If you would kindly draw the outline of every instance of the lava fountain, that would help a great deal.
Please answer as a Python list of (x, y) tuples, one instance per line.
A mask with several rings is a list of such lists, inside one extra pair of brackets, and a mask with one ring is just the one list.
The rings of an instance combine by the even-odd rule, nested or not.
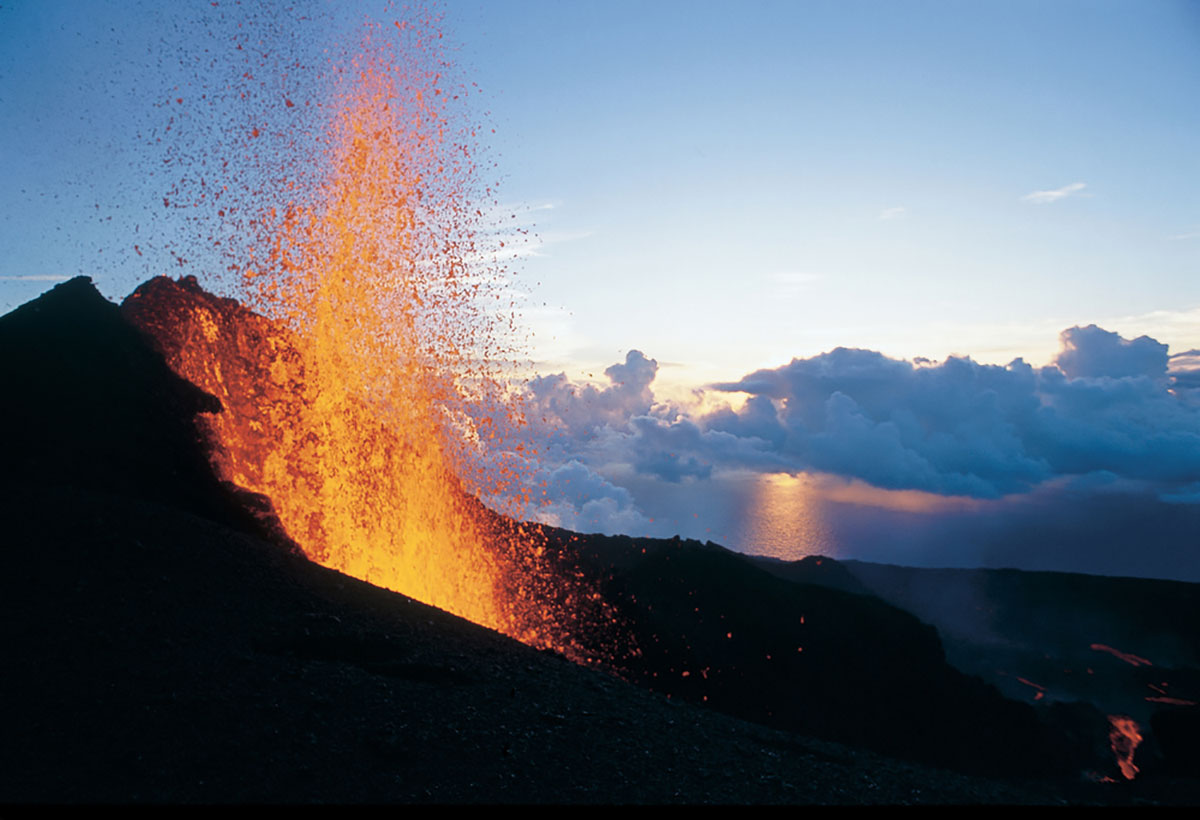
[[(224, 479), (269, 498), (280, 523), (310, 558), (329, 567), (400, 592), (540, 647), (552, 647), (580, 661), (595, 660), (600, 635), (615, 623), (610, 608), (563, 556), (549, 552), (540, 530), (492, 512), (477, 499), (486, 498), (510, 512), (525, 509), (529, 491), (515, 468), (530, 454), (504, 454), (500, 431), (521, 424), (520, 409), (503, 376), (505, 306), (498, 277), (480, 272), (479, 209), (471, 202), (472, 162), (469, 149), (454, 141), (446, 106), (457, 97), (439, 73), (395, 52), (397, 40), (420, 43), (438, 35), (427, 27), (415, 34), (399, 21), (394, 27), (369, 26), (361, 52), (335, 71), (331, 98), (318, 107), (328, 115), (317, 174), (298, 173), (286, 203), (241, 202), (240, 213), (256, 207), (258, 229), (239, 274), (241, 303), (207, 294), (194, 280), (153, 279), (128, 298), (124, 312), (152, 335), (176, 371), (218, 397), (226, 410), (204, 419), (216, 467)], [(220, 216), (229, 209), (230, 184)]]

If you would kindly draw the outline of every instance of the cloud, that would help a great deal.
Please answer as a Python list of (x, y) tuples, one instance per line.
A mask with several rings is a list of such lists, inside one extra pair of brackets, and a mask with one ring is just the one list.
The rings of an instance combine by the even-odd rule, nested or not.
[(841, 348), (778, 368), (753, 372), (737, 382), (715, 385), (716, 390), (747, 392), (753, 397), (740, 412), (716, 412), (700, 422), (707, 429), (757, 437), (795, 471), (816, 470), (864, 480), (879, 487), (965, 495), (984, 498), (1024, 492), (1049, 480), (1104, 471), (1123, 479), (1156, 482), (1175, 497), (1200, 475), (1200, 407), (1185, 396), (1190, 370), (1168, 375), (1167, 347), (1148, 337), (1129, 340), (1095, 326), (1070, 328), (1061, 335), (1062, 349), (1053, 365), (1036, 370), (1019, 358), (1003, 368), (953, 356), (940, 364), (919, 367), (872, 351)]
[[(929, 565), (988, 565), (1200, 579), (1200, 560), (1181, 550), (1200, 522), (1200, 349), (1174, 353), (1151, 337), (1126, 338), (1093, 324), (1063, 330), (1058, 355), (1041, 368), (1017, 358), (1005, 366), (981, 364), (963, 356), (917, 363), (862, 349), (840, 348), (708, 387), (701, 402), (683, 405), (658, 400), (653, 391), (661, 363), (636, 349), (605, 370), (602, 381), (574, 381), (562, 373), (534, 378), (524, 391), (524, 426), (498, 416), (507, 459), (523, 460), (532, 503), (523, 511), (528, 518), (578, 531), (665, 537), (678, 532), (753, 551), (821, 549), (844, 557)], [(804, 475), (804, 492), (764, 493), (765, 476)], [(748, 396), (740, 406), (721, 401), (733, 391)]]
[(1196, 504), (1200, 505), (1200, 481), (1179, 488), (1176, 492), (1165, 493), (1161, 495), (1161, 500), (1168, 503), (1179, 504)]
[(1117, 333), (1104, 330), (1093, 324), (1086, 327), (1076, 327), (1063, 331), (1060, 337), (1062, 348), (1054, 363), (1069, 378), (1093, 378), (1106, 377), (1115, 378), (1144, 376), (1155, 379), (1166, 378), (1168, 362), (1168, 346), (1144, 335), (1133, 340), (1122, 339)]
[(652, 386), (659, 364), (637, 350), (605, 371), (609, 385), (575, 384), (561, 374), (534, 379), (528, 387), (529, 414), (557, 464), (573, 459), (596, 468), (615, 465), (671, 483), (708, 480), (717, 470), (736, 469), (770, 473), (815, 471), (863, 480), (877, 487), (986, 498), (1025, 492), (1049, 480), (1105, 472), (1121, 479), (1154, 482), (1175, 496), (1200, 477), (1200, 410), (1189, 356), (1170, 360), (1167, 347), (1146, 336), (1130, 340), (1092, 325), (1064, 330), (1059, 354), (1051, 365), (1036, 369), (1019, 358), (1006, 366), (984, 365), (960, 356), (918, 365), (868, 350), (841, 348), (711, 386), (714, 391), (750, 394), (738, 411), (725, 406), (700, 415), (655, 400)]
[(637, 509), (630, 491), (612, 483), (576, 459), (572, 459), (562, 465), (540, 468), (532, 476), (533, 483), (542, 489), (541, 499), (530, 512), (532, 517), (539, 522), (583, 532), (601, 532), (608, 535), (645, 531), (651, 522)]
[(1173, 389), (1200, 390), (1200, 350), (1188, 350), (1169, 356), (1168, 367)]
[[(704, 402), (686, 406), (659, 401), (652, 391), (660, 363), (636, 349), (605, 370), (603, 382), (576, 382), (561, 373), (532, 379), (524, 394), (525, 427), (513, 425), (500, 439), (525, 445), (515, 453), (538, 453), (526, 462), (534, 504), (525, 512), (533, 519), (581, 531), (663, 535), (680, 530), (679, 513), (701, 505), (719, 519), (728, 502), (729, 477), (804, 473), (868, 487), (888, 498), (909, 491), (964, 504), (961, 532), (969, 534), (973, 513), (1000, 503), (1017, 512), (1040, 498), (1077, 497), (1079, 509), (1108, 509), (1102, 497), (1137, 497), (1145, 509), (1172, 510), (1190, 522), (1191, 508), (1200, 505), (1200, 351), (1190, 350), (1171, 356), (1166, 346), (1147, 336), (1130, 339), (1091, 324), (1062, 331), (1059, 352), (1050, 365), (1035, 367), (1018, 358), (1004, 366), (981, 364), (963, 356), (919, 363), (890, 358), (877, 351), (841, 348), (710, 386)], [(749, 394), (737, 409), (713, 398), (733, 392)], [(946, 545), (961, 536), (947, 530)], [(1028, 532), (1042, 525), (1030, 518)]]
[(738, 436), (722, 430), (704, 428), (691, 419), (679, 416), (669, 420), (659, 417), (642, 416), (631, 419), (630, 424), (632, 435), (628, 443), (632, 456), (632, 465), (638, 473), (653, 476), (672, 483), (678, 483), (688, 479), (708, 479), (716, 467), (731, 469), (749, 468), (767, 472), (778, 472), (787, 469), (786, 461), (772, 452), (766, 442), (755, 436)]
[(1086, 184), (1082, 182), (1075, 182), (1057, 189), (1049, 190), (1035, 191), (1022, 197), (1023, 200), (1039, 204), (1050, 204), (1078, 193), (1086, 188)]
[[(988, 497), (1027, 488), (1053, 474), (1048, 465), (1022, 450), (1012, 431), (1010, 418), (1031, 411), (1032, 369), (1020, 361), (1006, 368), (978, 365), (968, 359), (952, 358), (940, 365), (916, 367), (873, 351), (840, 348), (808, 359), (796, 359), (784, 367), (752, 373), (738, 382), (716, 386), (771, 399), (782, 434), (774, 434), (775, 449), (794, 471), (815, 470), (859, 478), (880, 487)], [(755, 429), (762, 431), (771, 421), (764, 406), (750, 410), (757, 418)], [(728, 427), (728, 418), (713, 418), (709, 424)]]
[(658, 361), (646, 358), (639, 350), (630, 350), (623, 364), (614, 364), (604, 371), (611, 384), (605, 387), (571, 382), (564, 373), (537, 377), (530, 381), (526, 394), (526, 414), (541, 426), (555, 430), (581, 444), (592, 441), (605, 431), (618, 432), (625, 430), (632, 417), (650, 414), (655, 401), (650, 386), (658, 370)]
[(879, 220), (892, 220), (906, 217), (908, 213), (906, 207), (888, 207), (879, 212)]

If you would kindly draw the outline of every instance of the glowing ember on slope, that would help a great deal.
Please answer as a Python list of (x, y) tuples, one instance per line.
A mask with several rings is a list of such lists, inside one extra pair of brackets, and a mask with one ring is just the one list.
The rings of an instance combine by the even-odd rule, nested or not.
[(1123, 776), (1128, 780), (1134, 779), (1139, 771), (1139, 767), (1133, 762), (1136, 750), (1143, 738), (1138, 724), (1130, 718), (1125, 716), (1111, 715), (1108, 718), (1111, 726), (1109, 738), (1114, 755)]
[(1034, 701), (1041, 701), (1045, 696), (1045, 687), (1021, 677), (1017, 677), (1017, 681), (1036, 690), (1034, 694)]
[(1151, 666), (1153, 665), (1149, 660), (1133, 654), (1120, 651), (1103, 644), (1094, 643), (1089, 646), (1094, 651), (1102, 651), (1113, 655), (1121, 660), (1134, 666)]
[[(530, 499), (496, 441), (499, 429), (522, 422), (495, 361), (504, 353), (503, 279), (470, 263), (481, 255), (471, 153), (448, 110), (459, 91), (443, 78), (436, 27), (427, 22), (368, 27), (361, 52), (331, 71), (334, 91), (314, 107), (330, 116), (319, 156), (291, 156), (305, 163), (284, 186), (286, 201), (264, 201), (262, 179), (278, 171), (279, 157), (263, 155), (252, 179), (230, 179), (206, 205), (251, 226), (240, 291), (257, 312), (205, 293), (193, 282), (151, 281), (127, 300), (127, 314), (157, 338), (173, 368), (220, 399), (227, 410), (207, 420), (218, 468), (226, 479), (269, 497), (286, 532), (317, 562), (396, 590), (526, 641), (587, 661), (613, 619), (610, 608), (558, 556), (549, 554), (540, 530), (511, 523), (486, 509), (477, 497), (521, 510)], [(252, 168), (258, 126), (242, 135)]]
[(1183, 706), (1197, 706), (1197, 702), (1169, 696), (1148, 696), (1143, 699), (1149, 702), (1163, 703), (1165, 704)]

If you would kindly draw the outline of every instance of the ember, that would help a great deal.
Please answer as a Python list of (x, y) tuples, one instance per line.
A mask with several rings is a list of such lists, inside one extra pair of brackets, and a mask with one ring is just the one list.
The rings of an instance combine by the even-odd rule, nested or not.
[(1103, 644), (1094, 643), (1089, 646), (1091, 650), (1105, 652), (1113, 655), (1121, 660), (1134, 666), (1151, 666), (1153, 665), (1149, 660), (1133, 654), (1120, 651)]
[(1021, 677), (1016, 678), (1019, 682), (1036, 690), (1034, 694), (1034, 701), (1041, 701), (1045, 696), (1045, 687)]

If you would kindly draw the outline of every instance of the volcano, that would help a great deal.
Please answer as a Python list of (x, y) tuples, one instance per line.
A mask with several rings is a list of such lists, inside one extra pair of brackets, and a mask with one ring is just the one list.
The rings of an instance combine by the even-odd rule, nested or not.
[[(1137, 780), (1124, 781), (1105, 743), (1110, 724), (1104, 712), (1083, 702), (1055, 712), (1002, 695), (994, 686), (949, 664), (938, 629), (906, 611), (897, 586), (845, 565), (766, 566), (711, 543), (591, 536), (544, 528), (534, 576), (569, 579), (560, 584), (527, 584), (523, 604), (553, 612), (566, 644), (528, 643), (313, 562), (280, 518), (274, 500), (214, 471), (213, 419), (239, 411), (232, 398), (260, 385), (253, 354), (223, 378), (236, 388), (219, 396), (179, 374), (179, 352), (238, 338), (254, 353), (253, 314), (231, 300), (219, 303), (231, 321), (206, 334), (190, 332), (197, 308), (219, 304), (193, 281), (154, 280), (118, 309), (81, 277), (0, 318), (0, 364), (6, 395), (0, 414), (7, 437), (4, 478), (5, 722), (0, 800), (7, 802), (800, 802), (815, 803), (1195, 801), (1198, 795), (1189, 756), (1192, 707), (1163, 703), (1186, 716), (1151, 721), (1158, 764), (1143, 751)], [(490, 512), (497, 533), (525, 526)], [(1096, 664), (1124, 662), (1102, 651)]]

